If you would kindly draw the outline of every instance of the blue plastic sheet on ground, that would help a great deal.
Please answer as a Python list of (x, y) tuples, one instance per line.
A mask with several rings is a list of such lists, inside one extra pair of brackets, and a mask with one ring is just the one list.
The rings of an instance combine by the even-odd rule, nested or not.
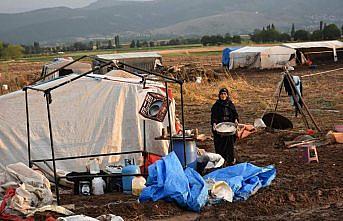
[(276, 169), (272, 165), (265, 167), (258, 167), (252, 164), (248, 163), (243, 163), (220, 169), (212, 172), (203, 177), (205, 180), (210, 179), (217, 181), (225, 181), (230, 186), (234, 193), (234, 200), (244, 200), (248, 199), (251, 195), (255, 194), (260, 188), (268, 186), (276, 176)]
[(147, 187), (143, 189), (139, 199), (142, 202), (150, 200), (157, 201), (162, 199), (168, 201), (175, 201), (182, 207), (199, 212), (201, 208), (205, 205), (208, 199), (208, 191), (204, 180), (196, 171), (191, 168), (187, 168), (184, 170), (178, 158), (174, 152), (171, 152), (168, 156), (164, 157), (148, 167), (149, 175), (147, 181)]

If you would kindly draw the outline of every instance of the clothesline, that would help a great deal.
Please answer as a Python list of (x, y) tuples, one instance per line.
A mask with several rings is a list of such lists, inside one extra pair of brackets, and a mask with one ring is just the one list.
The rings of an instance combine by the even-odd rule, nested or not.
[(333, 72), (341, 70), (343, 70), (343, 68), (339, 68), (331, 70), (330, 70), (317, 73), (304, 75), (300, 77), (302, 78), (314, 76), (327, 73)]

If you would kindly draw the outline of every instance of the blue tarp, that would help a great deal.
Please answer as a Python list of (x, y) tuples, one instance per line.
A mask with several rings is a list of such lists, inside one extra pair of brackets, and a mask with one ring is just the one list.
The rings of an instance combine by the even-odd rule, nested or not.
[(223, 50), (222, 57), (222, 62), (223, 66), (229, 66), (230, 64), (230, 54), (231, 52), (236, 50), (240, 48), (241, 47), (232, 47), (230, 48), (226, 48)]
[(242, 163), (236, 165), (220, 169), (212, 172), (203, 177), (205, 180), (210, 179), (217, 181), (224, 181), (229, 184), (234, 193), (234, 200), (246, 200), (257, 191), (261, 188), (270, 185), (271, 181), (276, 177), (276, 169), (272, 165), (265, 167), (258, 167), (252, 164), (248, 163)]
[(161, 199), (168, 201), (176, 201), (181, 206), (191, 210), (199, 212), (202, 207), (206, 204), (208, 197), (208, 191), (204, 180), (196, 171), (191, 168), (187, 168), (184, 170), (178, 158), (174, 152), (149, 166), (149, 175), (147, 181), (147, 187), (143, 189), (139, 199), (141, 203), (148, 200), (157, 201)]

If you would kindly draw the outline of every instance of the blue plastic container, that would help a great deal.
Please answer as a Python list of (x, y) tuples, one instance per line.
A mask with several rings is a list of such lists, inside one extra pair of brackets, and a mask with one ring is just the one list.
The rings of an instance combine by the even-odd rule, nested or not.
[[(140, 174), (140, 169), (137, 165), (131, 164), (131, 161), (127, 159), (125, 159), (125, 166), (122, 170), (122, 175), (127, 175)], [(133, 180), (135, 176), (123, 176), (122, 179), (123, 188), (123, 192), (127, 194), (131, 194), (132, 192), (132, 180)]]
[[(186, 141), (186, 156), (187, 166), (192, 168), (195, 169), (196, 169), (197, 161), (197, 151), (196, 142), (194, 141)], [(173, 143), (173, 150), (176, 154), (182, 165), (183, 166), (185, 166), (184, 153), (184, 147), (183, 140), (181, 139), (172, 139)]]

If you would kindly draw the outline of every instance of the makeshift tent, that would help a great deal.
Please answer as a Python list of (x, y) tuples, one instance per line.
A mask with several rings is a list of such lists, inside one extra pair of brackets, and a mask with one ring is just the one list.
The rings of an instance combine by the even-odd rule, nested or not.
[(231, 52), (236, 50), (240, 48), (241, 47), (228, 47), (230, 48), (226, 48), (223, 50), (222, 57), (222, 64), (224, 67), (228, 67), (230, 64), (230, 54)]
[[(336, 62), (338, 60), (338, 49), (343, 49), (343, 42), (336, 40), (332, 41), (319, 41), (311, 42), (291, 43), (284, 43), (283, 46), (289, 48), (298, 50), (297, 51), (297, 59), (299, 63), (304, 63), (306, 60), (302, 57), (303, 53), (307, 59), (311, 54), (311, 59), (318, 58), (318, 55), (327, 54), (327, 53), (331, 54), (332, 53), (334, 61)], [(343, 50), (339, 50), (341, 53), (343, 55)]]
[[(107, 61), (115, 61), (125, 63), (125, 64), (146, 70), (151, 71), (155, 70), (157, 66), (162, 66), (162, 56), (159, 54), (155, 52), (135, 52), (133, 53), (128, 53), (108, 54), (96, 55), (95, 58)], [(122, 67), (127, 70), (134, 71), (138, 71), (135, 69), (125, 65)], [(103, 74), (107, 73), (107, 69), (106, 68), (102, 68), (98, 74)], [(99, 65), (98, 61), (94, 60), (93, 64), (93, 68)]]
[[(52, 62), (47, 64), (43, 66), (42, 70), (41, 77), (44, 77), (44, 80), (49, 80), (68, 75), (72, 73), (76, 73), (79, 74), (84, 73), (90, 70), (91, 70), (91, 64), (79, 62), (76, 62), (64, 68), (63, 69), (62, 67), (73, 61), (73, 59), (71, 58), (57, 58), (52, 61)], [(60, 68), (62, 69), (47, 77), (45, 77), (48, 74)]]
[(230, 53), (230, 69), (245, 68), (269, 69), (278, 68), (282, 68), (286, 65), (295, 66), (295, 56), (296, 50), (288, 48), (279, 46), (265, 47), (251, 47), (247, 46), (236, 50)]
[[(112, 77), (128, 74), (122, 71), (113, 71), (107, 75), (98, 75), (90, 74), (51, 91), (52, 102), (50, 106), (52, 130), (55, 153), (55, 158), (73, 156), (142, 150), (146, 141), (147, 151), (166, 156), (168, 152), (168, 142), (153, 139), (160, 136), (162, 128), (168, 125), (168, 117), (165, 118), (163, 123), (150, 120), (145, 121), (146, 140), (144, 137), (142, 116), (138, 113), (147, 92), (153, 92), (165, 95), (163, 84), (147, 80), (144, 86), (140, 78), (130, 77), (132, 78)], [(0, 172), (9, 164), (19, 162), (28, 163), (27, 134), (25, 103), (25, 91), (17, 91), (0, 97), (1, 110), (0, 115)], [(41, 91), (27, 90), (28, 94), (30, 125), (31, 159), (51, 159), (50, 140), (46, 101)], [(85, 171), (88, 158), (60, 161), (56, 161), (56, 168), (67, 171)], [(43, 90), (69, 81), (77, 75), (72, 73), (71, 75), (34, 86), (33, 89)], [(117, 162), (127, 157), (134, 157), (139, 160), (140, 154), (135, 155), (111, 156), (101, 157), (101, 166)], [(175, 106), (173, 101), (170, 106), (171, 124), (173, 130), (175, 111)]]

